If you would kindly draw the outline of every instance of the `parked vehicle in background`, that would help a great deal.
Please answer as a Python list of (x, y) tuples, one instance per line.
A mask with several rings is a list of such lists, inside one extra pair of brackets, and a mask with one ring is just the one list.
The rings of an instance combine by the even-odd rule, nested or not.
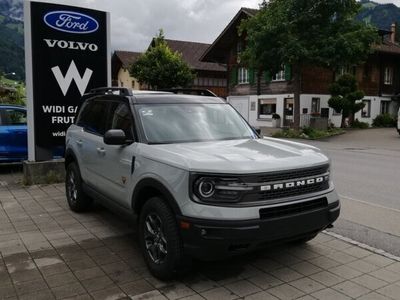
[(18, 162), (27, 159), (27, 113), (25, 107), (13, 105), (0, 105), (0, 163), (9, 162)]
[(232, 106), (220, 98), (216, 97), (167, 93), (135, 94), (130, 90), (121, 88), (97, 89), (85, 97), (74, 124), (69, 127), (66, 136), (66, 197), (71, 210), (78, 212), (87, 210), (94, 199), (125, 213), (138, 216), (139, 225), (138, 236), (145, 261), (152, 274), (161, 279), (171, 278), (178, 271), (193, 257), (205, 260), (218, 259), (240, 254), (274, 243), (287, 241), (306, 242), (337, 220), (340, 210), (339, 198), (330, 179), (330, 163), (328, 158), (315, 147), (277, 139), (260, 138), (256, 133)]
[(400, 135), (400, 107), (398, 111), (397, 126), (397, 130)]

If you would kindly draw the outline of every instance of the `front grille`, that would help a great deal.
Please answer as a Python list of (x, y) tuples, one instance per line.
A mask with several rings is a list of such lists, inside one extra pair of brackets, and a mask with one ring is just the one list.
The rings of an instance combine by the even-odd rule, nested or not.
[(324, 181), (308, 185), (293, 186), (293, 187), (278, 189), (273, 189), (265, 191), (261, 190), (261, 186), (271, 183), (278, 183), (292, 181), (294, 182), (306, 178), (314, 178), (320, 176), (329, 174), (329, 165), (327, 165), (303, 169), (292, 170), (290, 171), (276, 172), (258, 175), (246, 176), (241, 179), (248, 184), (258, 184), (253, 191), (243, 194), (240, 202), (246, 203), (262, 201), (266, 201), (297, 196), (319, 192), (329, 189), (329, 180), (324, 180)]
[(319, 209), (328, 208), (327, 198), (321, 198), (319, 199), (313, 200), (299, 203), (291, 204), (280, 206), (260, 209), (259, 213), (261, 219), (269, 219), (292, 215), (315, 210)]
[(262, 174), (258, 175), (246, 176), (242, 179), (248, 183), (260, 183), (271, 182), (282, 181), (301, 178), (308, 177), (317, 176), (329, 172), (329, 164), (321, 166), (299, 169), (284, 171), (280, 171)]

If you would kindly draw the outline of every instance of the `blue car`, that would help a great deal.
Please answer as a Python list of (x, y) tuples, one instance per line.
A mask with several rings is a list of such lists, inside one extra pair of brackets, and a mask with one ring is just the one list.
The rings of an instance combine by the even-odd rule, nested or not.
[(27, 146), (27, 113), (25, 107), (13, 105), (0, 105), (0, 163), (9, 162), (16, 162), (26, 160), (28, 155)]

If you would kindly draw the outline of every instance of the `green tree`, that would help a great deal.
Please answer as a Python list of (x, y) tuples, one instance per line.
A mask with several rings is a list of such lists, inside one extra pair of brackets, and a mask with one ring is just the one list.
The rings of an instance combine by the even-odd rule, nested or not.
[(350, 125), (353, 123), (355, 114), (362, 109), (365, 105), (362, 101), (364, 94), (357, 86), (357, 82), (354, 76), (350, 74), (344, 74), (338, 78), (335, 82), (331, 84), (329, 89), (332, 97), (328, 101), (328, 105), (332, 108), (338, 113), (342, 113), (341, 127), (345, 127), (345, 119), (349, 118)]
[(369, 25), (356, 21), (355, 17), (360, 9), (360, 4), (353, 0), (270, 0), (261, 4), (259, 12), (252, 18), (248, 19), (241, 24), (239, 32), (246, 33), (246, 40), (247, 46), (241, 57), (249, 66), (258, 70), (259, 77), (262, 72), (275, 73), (281, 69), (283, 64), (292, 66), (294, 97), (294, 128), (299, 129), (300, 116), (301, 71), (303, 67), (312, 65), (334, 69), (340, 66), (358, 64), (366, 60), (371, 51), (371, 44), (377, 40), (377, 30)]
[(161, 29), (159, 33), (153, 40), (152, 44), (146, 52), (131, 66), (130, 73), (134, 77), (141, 83), (147, 84), (150, 89), (164, 89), (178, 87), (186, 87), (192, 84), (194, 77), (192, 71), (186, 62), (182, 58), (181, 54), (177, 52), (173, 52), (168, 46), (164, 38), (163, 32)]

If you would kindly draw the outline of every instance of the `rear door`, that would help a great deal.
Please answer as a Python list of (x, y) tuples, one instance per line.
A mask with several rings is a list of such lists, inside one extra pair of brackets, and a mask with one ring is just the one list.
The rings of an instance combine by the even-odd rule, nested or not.
[(27, 139), (26, 110), (22, 108), (2, 107), (0, 110), (0, 161), (19, 161), (27, 159)]

